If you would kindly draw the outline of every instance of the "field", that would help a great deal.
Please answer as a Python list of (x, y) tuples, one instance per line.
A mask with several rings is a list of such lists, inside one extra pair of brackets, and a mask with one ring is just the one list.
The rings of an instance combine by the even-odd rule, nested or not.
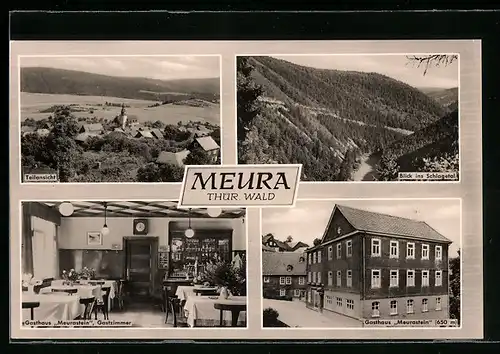
[(125, 103), (128, 116), (136, 118), (139, 122), (154, 121), (159, 120), (166, 124), (176, 124), (180, 121), (184, 123), (191, 121), (208, 122), (214, 124), (220, 125), (220, 108), (219, 104), (207, 103), (209, 107), (195, 107), (184, 105), (175, 105), (171, 104), (154, 107), (147, 107), (158, 102), (154, 101), (101, 96), (91, 96), (48, 94), (29, 93), (21, 92), (21, 120), (28, 118), (39, 120), (50, 117), (51, 113), (40, 113), (43, 111), (55, 105), (73, 105), (73, 114), (77, 117), (96, 117), (111, 120), (120, 114), (120, 107), (105, 106), (106, 102), (117, 104)]

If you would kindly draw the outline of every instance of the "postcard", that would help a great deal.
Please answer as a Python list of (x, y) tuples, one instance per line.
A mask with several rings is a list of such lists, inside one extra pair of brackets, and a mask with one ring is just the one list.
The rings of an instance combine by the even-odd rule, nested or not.
[(477, 40), (345, 41), (12, 41), (10, 68), (10, 252), (11, 256), (10, 321), (12, 339), (158, 340), (207, 339), (258, 340), (483, 339), (481, 42)]

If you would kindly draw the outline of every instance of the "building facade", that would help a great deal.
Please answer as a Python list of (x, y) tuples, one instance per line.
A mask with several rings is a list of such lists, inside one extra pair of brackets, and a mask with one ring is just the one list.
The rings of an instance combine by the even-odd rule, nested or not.
[(307, 250), (307, 290), (306, 303), (309, 308), (321, 311), (329, 311), (360, 319), (440, 319), (449, 318), (448, 303), (448, 249), (451, 241), (440, 234), (424, 222), (365, 211), (344, 206), (336, 205), (332, 213), (321, 243)]
[(283, 299), (305, 299), (307, 285), (306, 282), (306, 264), (304, 256), (298, 253), (264, 252), (262, 254), (263, 295), (264, 298)]

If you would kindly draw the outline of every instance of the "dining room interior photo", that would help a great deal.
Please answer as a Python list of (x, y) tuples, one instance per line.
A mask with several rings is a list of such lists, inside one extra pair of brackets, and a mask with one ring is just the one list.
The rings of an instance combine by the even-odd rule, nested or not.
[(179, 209), (176, 201), (121, 201), (22, 201), (21, 273), (22, 304), (12, 302), (22, 310), (22, 322), (30, 325), (62, 321), (85, 320), (91, 323), (115, 327), (127, 322), (133, 327), (246, 327), (247, 254), (246, 210), (242, 208), (205, 208)]

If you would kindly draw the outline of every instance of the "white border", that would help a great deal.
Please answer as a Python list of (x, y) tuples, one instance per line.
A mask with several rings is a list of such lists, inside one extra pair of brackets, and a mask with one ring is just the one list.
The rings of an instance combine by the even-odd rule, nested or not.
[[(76, 54), (60, 55), (22, 55), (17, 55), (17, 69), (18, 85), (17, 89), (18, 95), (17, 105), (18, 117), (17, 121), (18, 137), (19, 171), (19, 185), (45, 185), (54, 186), (55, 184), (74, 185), (117, 185), (115, 184), (133, 186), (148, 185), (154, 183), (170, 184), (170, 185), (182, 183), (180, 182), (94, 182), (22, 182), (23, 177), (21, 161), (22, 156), (21, 147), (21, 107), (21, 58), (25, 57), (32, 58), (63, 58), (96, 57), (100, 58), (125, 57), (205, 57), (219, 57), (219, 133), (222, 146), (222, 139), (223, 119), (222, 114), (223, 110), (222, 79), (222, 55), (220, 54), (160, 54), (146, 54), (142, 55), (138, 54), (134, 55), (118, 54), (80, 55)], [(220, 160), (222, 166), (223, 160), (223, 149), (220, 145)], [(100, 76), (105, 74), (96, 74)], [(121, 77), (117, 78), (126, 78), (125, 76)]]
[[(215, 338), (224, 339), (228, 334), (226, 330), (233, 331), (239, 333), (247, 331), (251, 323), (251, 319), (247, 310), (246, 314), (246, 327), (135, 327), (131, 328), (127, 327), (106, 327), (84, 328), (35, 328), (23, 327), (21, 323), (21, 312), (14, 309), (20, 309), (20, 304), (22, 301), (22, 294), (20, 287), (13, 291), (16, 287), (10, 282), (11, 295), (10, 308), (10, 334), (12, 339), (45, 339), (49, 338), (60, 339), (111, 339), (113, 340), (123, 338), (120, 336), (113, 336), (114, 333), (119, 333), (123, 332), (127, 339), (187, 339), (204, 338), (208, 339)], [(22, 264), (21, 260), (22, 244), (22, 204), (26, 202), (62, 202), (68, 200), (62, 200), (58, 198), (48, 199), (19, 199), (19, 214), (20, 236), (16, 245), (18, 249), (19, 265), (17, 268), (18, 275), (22, 275)], [(247, 309), (249, 304), (249, 282), (248, 277), (249, 261), (248, 210), (245, 210), (245, 215), (242, 219), (245, 225), (246, 265), (246, 275)], [(174, 202), (178, 200), (174, 199), (125, 199), (105, 198), (109, 202), (132, 202), (136, 201), (147, 202)], [(152, 330), (158, 330), (161, 335), (149, 336), (143, 333)], [(233, 220), (236, 218), (203, 218), (207, 220)], [(91, 200), (83, 199), (73, 199), (69, 202), (88, 202)], [(12, 301), (13, 296), (19, 300), (19, 302)], [(19, 327), (15, 327), (16, 319), (18, 319)], [(241, 338), (245, 338), (243, 333)], [(109, 332), (108, 336), (104, 335)], [(133, 218), (133, 214), (129, 217)]]
[[(270, 53), (264, 54), (238, 54), (234, 56), (237, 64), (237, 57), (256, 57), (258, 56), (273, 57), (282, 56), (280, 57), (292, 56), (315, 57), (320, 56), (324, 57), (335, 56), (388, 56), (392, 55), (396, 56), (419, 55), (437, 54), (442, 55), (458, 55), (458, 66), (457, 70), (458, 80), (458, 134), (459, 156), (459, 177), (458, 181), (438, 181), (434, 180), (424, 181), (348, 181), (302, 181), (301, 183), (308, 185), (323, 184), (328, 184), (332, 183), (337, 184), (393, 184), (397, 183), (406, 184), (427, 184), (431, 183), (442, 184), (460, 184), (462, 175), (462, 157), (461, 134), (462, 132), (460, 124), (461, 110), (461, 102), (462, 102), (460, 94), (461, 90), (461, 69), (460, 64), (461, 62), (460, 53), (456, 52), (436, 52), (432, 51), (427, 53), (423, 52), (408, 52), (404, 53), (392, 52), (382, 53), (378, 52), (366, 53), (330, 53), (322, 54), (318, 53), (306, 54), (302, 53), (296, 54), (291, 53), (283, 54)], [(236, 161), (238, 161), (238, 150), (237, 129), (238, 123), (237, 121), (234, 133), (236, 140), (234, 146), (236, 157)], [(237, 101), (237, 74), (235, 71), (235, 96)], [(234, 116), (237, 117), (237, 104), (235, 104), (234, 110)]]
[[(370, 200), (374, 201), (379, 200), (388, 200), (392, 201), (405, 200), (458, 200), (460, 207), (460, 243), (459, 247), (460, 253), (460, 304), (460, 326), (456, 327), (422, 327), (418, 326), (412, 327), (334, 327), (327, 328), (323, 327), (278, 327), (274, 328), (270, 327), (263, 327), (263, 319), (261, 319), (261, 329), (265, 331), (291, 331), (323, 331), (328, 329), (366, 331), (371, 332), (375, 330), (390, 331), (401, 330), (405, 331), (414, 330), (426, 330), (439, 332), (444, 331), (461, 331), (463, 326), (463, 279), (462, 275), (463, 271), (463, 240), (462, 225), (463, 221), (462, 206), (462, 198), (453, 198), (448, 198), (328, 198), (324, 199), (320, 198), (301, 198), (298, 202), (307, 201), (330, 202), (359, 200), (358, 201)], [(263, 275), (262, 262), (262, 251), (261, 249), (260, 260), (260, 272), (261, 276), (259, 282), (262, 294), (263, 290), (262, 273)], [(262, 234), (262, 209), (260, 212), (260, 224), (259, 226), (261, 236)], [(441, 337), (437, 333), (436, 336), (425, 336), (426, 339), (436, 339)], [(262, 295), (261, 304), (261, 309), (264, 310), (263, 297)], [(309, 337), (301, 337), (298, 333), (299, 339), (309, 339)], [(450, 273), (448, 264), (448, 285)], [(447, 294), (450, 295), (450, 290)]]

